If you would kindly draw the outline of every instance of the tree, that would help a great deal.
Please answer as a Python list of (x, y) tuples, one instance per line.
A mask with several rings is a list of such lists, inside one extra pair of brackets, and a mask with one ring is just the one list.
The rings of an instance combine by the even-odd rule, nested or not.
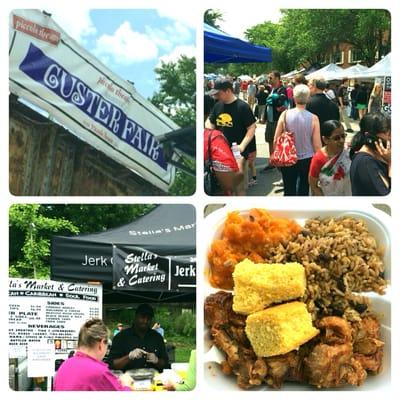
[(44, 216), (51, 218), (65, 218), (73, 224), (78, 227), (80, 233), (89, 233), (100, 232), (120, 226), (138, 218), (146, 214), (155, 207), (151, 204), (64, 204), (42, 205), (41, 211)]
[(49, 261), (51, 236), (56, 233), (61, 235), (83, 233), (91, 233), (101, 231), (127, 223), (149, 212), (154, 207), (150, 205), (111, 205), (99, 204), (95, 205), (63, 204), (42, 205), (34, 204), (19, 204), (10, 206), (9, 214), (10, 260), (9, 273), (10, 277), (19, 277), (48, 279), (50, 275), (50, 268)]
[(217, 29), (220, 29), (219, 21), (223, 21), (223, 15), (219, 10), (207, 9), (204, 14), (204, 23), (205, 23)]
[[(196, 90), (196, 65), (194, 57), (181, 56), (176, 63), (171, 62), (167, 63), (162, 62), (161, 67), (155, 69), (160, 83), (160, 88), (159, 92), (154, 94), (150, 101), (172, 119), (176, 123), (180, 126), (195, 126), (196, 116), (195, 100)], [(175, 182), (169, 192), (170, 195), (192, 195), (195, 190), (195, 177), (178, 170)], [(183, 164), (193, 171), (195, 170), (195, 162), (189, 159), (185, 159)]]
[(282, 18), (278, 24), (267, 22), (255, 25), (246, 31), (246, 37), (253, 43), (271, 47), (273, 54), (273, 62), (269, 67), (283, 71), (289, 71), (301, 67), (307, 67), (314, 64), (325, 64), (328, 60), (328, 55), (338, 47), (340, 43), (348, 43), (361, 52), (368, 67), (376, 61), (375, 54), (381, 56), (390, 51), (390, 15), (386, 10), (352, 9), (287, 9), (282, 11)]
[(160, 90), (150, 99), (152, 103), (167, 115), (180, 126), (195, 125), (195, 107), (196, 79), (195, 75), (196, 65), (194, 57), (181, 56), (176, 63), (172, 62), (162, 62), (161, 67), (154, 69), (157, 75), (157, 79), (160, 83)]
[(23, 257), (10, 265), (9, 274), (12, 277), (43, 278), (48, 278), (49, 274), (48, 264), (46, 260), (50, 254), (50, 239), (43, 237), (51, 233), (56, 233), (62, 230), (74, 233), (78, 233), (78, 228), (74, 225), (65, 219), (59, 218), (48, 218), (43, 216), (40, 211), (41, 206), (37, 204), (17, 204), (11, 206), (9, 211), (10, 229), (10, 244), (12, 240), (13, 227), (17, 228), (23, 235), (23, 244), (21, 250)]

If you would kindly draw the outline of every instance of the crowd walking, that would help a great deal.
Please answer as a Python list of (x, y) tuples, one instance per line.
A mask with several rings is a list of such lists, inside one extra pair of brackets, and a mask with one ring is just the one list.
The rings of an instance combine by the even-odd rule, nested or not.
[[(284, 82), (279, 71), (274, 70), (265, 75), (262, 79), (255, 77), (245, 83), (238, 78), (226, 77), (216, 79), (211, 90), (207, 90), (204, 97), (206, 117), (204, 143), (204, 160), (209, 153), (214, 155), (212, 161), (220, 190), (209, 195), (247, 195), (252, 186), (258, 185), (256, 160), (260, 137), (254, 133), (263, 127), (266, 153), (263, 158), (264, 166), (258, 169), (258, 174), (274, 176), (273, 186), (282, 187), (275, 192), (283, 191), (283, 196), (345, 196), (384, 195), (390, 192), (391, 180), (390, 116), (382, 114), (382, 85), (378, 81), (369, 90), (365, 82), (355, 83), (350, 89), (348, 81), (344, 80), (337, 86), (328, 83), (321, 77), (315, 77), (307, 81), (303, 74), (296, 74), (290, 81)], [(274, 165), (270, 163), (272, 151), (276, 151), (278, 137), (289, 132), (293, 133), (297, 162), (293, 165)]]

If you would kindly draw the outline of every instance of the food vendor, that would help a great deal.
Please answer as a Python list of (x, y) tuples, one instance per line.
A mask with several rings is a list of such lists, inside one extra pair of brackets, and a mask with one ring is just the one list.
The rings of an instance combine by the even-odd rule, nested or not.
[(154, 316), (154, 310), (149, 304), (140, 304), (136, 310), (134, 322), (132, 327), (125, 329), (115, 336), (109, 354), (109, 362), (111, 369), (126, 371), (131, 369), (146, 368), (155, 368), (160, 372), (168, 366), (168, 358), (164, 342), (162, 336), (157, 332), (151, 328), (151, 322)]

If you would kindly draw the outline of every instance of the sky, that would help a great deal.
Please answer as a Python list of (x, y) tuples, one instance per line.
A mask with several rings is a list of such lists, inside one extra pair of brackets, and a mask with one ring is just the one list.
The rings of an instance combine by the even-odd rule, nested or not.
[(159, 88), (154, 68), (161, 65), (161, 61), (176, 61), (180, 55), (196, 56), (195, 41), (196, 37), (193, 20), (187, 14), (160, 9), (154, 10), (126, 9), (98, 9), (91, 10), (80, 7), (72, 7), (68, 8), (59, 9), (46, 9), (60, 26), (81, 45), (99, 59), (114, 72), (121, 77), (134, 83), (138, 92), (145, 97), (151, 97)]
[(244, 39), (244, 32), (249, 28), (255, 25), (266, 21), (270, 21), (276, 23), (278, 22), (281, 16), (280, 10), (277, 8), (269, 7), (265, 8), (267, 12), (259, 12), (245, 11), (240, 7), (234, 6), (228, 9), (224, 9), (216, 8), (223, 14), (223, 21), (219, 22), (221, 29), (228, 34), (232, 36)]

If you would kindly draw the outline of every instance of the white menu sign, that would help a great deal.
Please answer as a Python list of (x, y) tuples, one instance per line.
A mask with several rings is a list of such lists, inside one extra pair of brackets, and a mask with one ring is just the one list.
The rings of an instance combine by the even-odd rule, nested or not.
[(53, 376), (55, 371), (54, 354), (54, 346), (51, 344), (33, 343), (29, 343), (28, 348), (28, 360), (27, 377), (36, 377)]
[[(60, 344), (76, 342), (80, 328), (85, 321), (94, 317), (102, 318), (102, 286), (77, 283), (46, 280), (20, 279), (9, 278), (9, 358), (27, 356), (27, 347), (29, 343), (37, 343), (42, 342), (53, 343), (55, 353), (63, 353)], [(64, 353), (69, 351), (66, 345)]]

